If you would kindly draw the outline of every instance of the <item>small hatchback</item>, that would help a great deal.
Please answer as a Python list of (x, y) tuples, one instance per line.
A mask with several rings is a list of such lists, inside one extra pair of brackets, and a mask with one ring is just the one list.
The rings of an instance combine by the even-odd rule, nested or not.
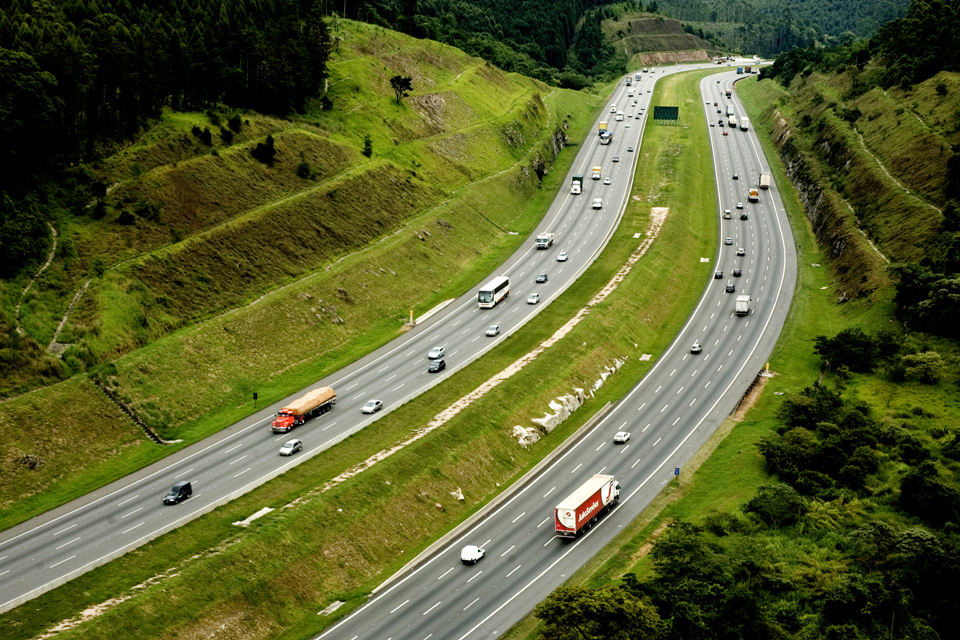
[(699, 342), (695, 342), (691, 347), (690, 352), (691, 350), (691, 354), (700, 354), (702, 351), (702, 346)]
[(486, 337), (495, 337), (500, 334), (500, 328), (499, 324), (495, 324), (488, 327), (485, 333)]
[(441, 371), (445, 369), (445, 361), (442, 359), (438, 359), (430, 362), (429, 366), (427, 371), (431, 373), (436, 373)]
[(530, 293), (527, 299), (527, 304), (531, 304), (533, 305), (537, 304), (540, 300), (540, 296), (539, 293)]
[(541, 272), (537, 277), (536, 279), (536, 283), (544, 283), (548, 282), (548, 274), (545, 272)]
[(726, 246), (727, 245), (732, 245), (732, 239), (731, 237), (727, 237), (724, 242)]
[(190, 481), (180, 481), (175, 483), (163, 500), (164, 505), (175, 505), (191, 497), (192, 493), (192, 486)]
[(279, 452), (281, 456), (288, 456), (292, 455), (297, 452), (302, 450), (302, 441), (298, 439), (293, 439), (286, 442), (281, 448)]

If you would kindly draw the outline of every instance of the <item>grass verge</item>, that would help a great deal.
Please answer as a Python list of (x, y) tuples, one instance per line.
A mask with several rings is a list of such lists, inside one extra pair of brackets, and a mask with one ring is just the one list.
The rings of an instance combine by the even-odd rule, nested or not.
[[(93, 638), (132, 634), (142, 637), (201, 637), (213, 632), (237, 638), (305, 637), (334, 621), (314, 615), (334, 599), (346, 600), (335, 620), (361, 604), (369, 590), (527, 470), (587, 419), (590, 411), (626, 393), (649, 368), (687, 318), (710, 277), (711, 265), (699, 259), (712, 254), (717, 225), (712, 184), (698, 184), (702, 175), (711, 175), (704, 124), (688, 127), (649, 127), (639, 158), (636, 181), (624, 220), (596, 264), (559, 299), (492, 353), (377, 423), (266, 485), (196, 521), (3, 616), (1, 620), (21, 638), (30, 637), (89, 606), (123, 594), (133, 597), (62, 637)], [(436, 431), (328, 492), (321, 489), (334, 476), (408, 436), (436, 413), (541, 343), (588, 302), (622, 265), (640, 241), (632, 236), (647, 227), (651, 207), (668, 207), (671, 212), (656, 242), (617, 289), (566, 337), (544, 352), (535, 362)], [(531, 449), (521, 449), (511, 437), (512, 425), (529, 423), (552, 398), (593, 383), (605, 365), (626, 357), (626, 362), (580, 411)], [(696, 113), (698, 73), (661, 80), (662, 99)], [(240, 532), (231, 524), (268, 504), (279, 509)], [(162, 573), (168, 576), (133, 592), (132, 587)], [(461, 504), (449, 494), (459, 488), (466, 498)], [(654, 353), (654, 360), (641, 362), (641, 353)]]

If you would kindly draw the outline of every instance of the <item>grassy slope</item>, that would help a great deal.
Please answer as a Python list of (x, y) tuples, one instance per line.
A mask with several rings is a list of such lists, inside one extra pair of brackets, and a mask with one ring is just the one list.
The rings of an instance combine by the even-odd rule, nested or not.
[[(403, 170), (421, 172), (428, 161), (440, 173), (453, 166), (452, 154), (464, 154), (460, 161), (477, 160), (476, 181), (468, 184), (461, 170), (433, 180), (432, 192), (445, 195), (445, 200), (432, 203), (400, 229), (249, 304), (159, 340), (116, 361), (102, 372), (120, 395), (166, 437), (194, 441), (252, 412), (251, 391), (257, 390), (264, 401), (276, 400), (340, 367), (394, 337), (410, 307), (420, 312), (467, 289), (510, 253), (540, 218), (574, 154), (565, 154), (541, 192), (531, 166), (552, 160), (549, 138), (567, 113), (573, 141), (588, 134), (598, 96), (561, 90), (540, 98), (538, 84), (504, 73), (448, 47), (422, 41), (422, 58), (437, 68), (446, 64), (463, 70), (459, 79), (447, 72), (443, 84), (444, 103), (453, 107), (452, 123), (469, 124), (457, 135), (422, 137), (407, 145), (387, 147), (363, 168), (387, 167), (388, 176)], [(30, 442), (13, 436), (0, 439), (18, 457), (20, 450), (44, 452), (48, 465), (32, 472), (31, 492), (22, 492), (5, 483), (0, 491), (0, 503), (6, 505), (0, 523), (4, 527), (82, 494), (92, 486), (83, 461), (61, 456), (66, 447), (96, 452), (85, 464), (100, 468), (109, 451), (122, 449), (122, 455), (109, 457), (113, 479), (173, 451), (147, 443), (131, 448), (113, 431), (78, 419), (77, 428), (60, 430), (61, 416), (50, 411), (33, 414)], [(357, 141), (359, 131), (398, 130), (405, 122), (422, 123), (412, 106), (388, 106), (389, 116), (377, 116), (373, 95), (354, 98), (365, 79), (351, 72), (341, 88), (346, 127), (329, 126), (333, 142)], [(123, 279), (122, 269), (108, 270), (99, 294), (110, 311), (102, 319), (119, 327), (137, 326), (139, 316), (156, 312), (157, 305), (140, 308), (156, 294)], [(412, 39), (358, 24), (352, 42), (367, 65), (383, 75), (383, 65), (374, 65), (371, 56), (399, 48), (410, 58), (418, 57)], [(29, 413), (31, 404), (55, 397), (59, 405), (72, 403), (59, 389), (51, 388), (8, 401), (10, 415)], [(247, 228), (243, 218), (261, 219), (260, 211), (240, 215), (226, 225)], [(154, 131), (159, 145), (176, 147), (176, 136)], [(318, 124), (294, 129), (290, 135), (313, 136)], [(146, 262), (166, 260), (173, 247), (159, 250)], [(180, 244), (190, 246), (224, 230), (217, 229)], [(94, 396), (97, 412), (110, 412), (106, 398)], [(478, 150), (491, 137), (512, 142)], [(431, 101), (433, 94), (421, 93), (406, 99)], [(208, 166), (206, 156), (184, 164)], [(264, 208), (297, 213), (283, 204)], [(451, 86), (467, 95), (454, 100)], [(337, 293), (346, 290), (352, 304)], [(226, 189), (220, 176), (213, 183)], [(169, 158), (179, 151), (162, 151)], [(317, 119), (335, 117), (322, 112)], [(97, 471), (98, 480), (110, 479)]]
[[(368, 429), (270, 483), (199, 520), (4, 616), (2, 620), (18, 630), (16, 637), (30, 637), (56, 621), (126, 590), (132, 585), (175, 566), (180, 574), (139, 592), (132, 600), (64, 637), (95, 638), (122, 635), (193, 638), (218, 630), (234, 638), (305, 637), (332, 621), (314, 614), (336, 598), (347, 600), (338, 617), (364, 602), (368, 590), (531, 466), (605, 402), (622, 396), (654, 362), (639, 362), (639, 353), (659, 354), (668, 345), (700, 295), (711, 268), (698, 259), (709, 254), (717, 232), (712, 183), (699, 184), (692, 178), (710, 174), (709, 156), (693, 142), (706, 139), (703, 123), (690, 128), (650, 127), (639, 157), (637, 179), (624, 219), (601, 258), (569, 291), (498, 349), (423, 396), (383, 418), (375, 430)], [(568, 336), (542, 354), (534, 363), (434, 433), (325, 494), (308, 493), (353, 464), (409, 435), (444, 407), (540, 343), (574, 314), (605, 284), (639, 243), (632, 235), (646, 228), (651, 206), (668, 206), (672, 211), (659, 239), (617, 290)], [(627, 355), (626, 363), (584, 408), (539, 444), (525, 451), (509, 435), (514, 424), (529, 424), (554, 397), (595, 381), (603, 367)], [(692, 113), (700, 107), (696, 95), (697, 78), (693, 74), (661, 81), (662, 98)], [(265, 505), (290, 508), (278, 510), (241, 532), (230, 524)], [(448, 492), (461, 488), (467, 499), (459, 504)], [(544, 189), (561, 188), (562, 173), (553, 171), (555, 181)], [(388, 533), (381, 523), (393, 523)]]
[[(814, 382), (820, 373), (821, 359), (813, 353), (813, 339), (818, 335), (832, 335), (853, 325), (870, 332), (889, 329), (893, 310), (891, 288), (878, 291), (873, 299), (837, 304), (832, 294), (835, 285), (829, 268), (830, 262), (817, 243), (802, 206), (787, 181), (778, 151), (769, 139), (770, 127), (760, 124), (760, 141), (782, 193), (798, 247), (798, 278), (796, 294), (783, 333), (770, 359), (777, 376), (768, 382), (761, 397), (742, 421), (727, 420), (697, 457), (694, 473), (682, 482), (669, 484), (655, 502), (607, 548), (572, 578), (570, 582), (597, 587), (631, 572), (644, 580), (654, 576), (652, 560), (646, 553), (653, 538), (665, 523), (678, 519), (699, 523), (716, 514), (741, 515), (741, 506), (756, 493), (758, 485), (771, 482), (755, 445), (779, 426), (775, 414), (781, 402), (776, 393), (795, 393)], [(931, 432), (960, 420), (960, 408), (953, 383), (946, 382), (934, 387), (914, 383), (894, 384), (879, 375), (856, 375), (847, 385), (845, 395), (866, 401), (883, 424), (900, 423), (905, 415), (912, 419), (903, 425), (936, 450)], [(808, 538), (797, 539), (765, 529), (751, 539), (711, 537), (711, 541), (726, 545), (749, 544), (770, 549), (770, 562), (781, 568), (785, 580), (798, 584), (825, 585), (843, 575), (843, 555)], [(758, 114), (785, 107), (780, 90), (769, 82), (738, 85), (738, 94), (755, 124)], [(861, 521), (867, 516), (855, 500), (849, 504), (831, 503), (814, 506), (809, 523), (827, 528), (831, 519)], [(536, 619), (530, 616), (504, 637), (511, 640), (539, 638)], [(917, 336), (922, 340), (955, 362), (958, 357), (956, 346)], [(887, 507), (873, 508), (873, 516), (897, 523), (903, 517)], [(896, 489), (896, 478), (880, 477), (878, 495)], [(922, 406), (932, 417), (916, 418), (916, 406)], [(946, 463), (946, 474), (955, 465)]]

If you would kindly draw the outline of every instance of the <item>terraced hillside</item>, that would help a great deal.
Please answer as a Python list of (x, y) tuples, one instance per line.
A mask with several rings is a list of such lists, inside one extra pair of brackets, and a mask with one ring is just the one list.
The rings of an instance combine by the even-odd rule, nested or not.
[[(42, 499), (56, 501), (83, 490), (76, 478), (95, 484), (168, 453), (170, 448), (151, 444), (90, 381), (102, 385), (165, 439), (193, 441), (253, 411), (252, 390), (267, 402), (280, 398), (394, 336), (411, 308), (420, 312), (472, 285), (516, 245), (540, 217), (540, 182), (567, 140), (566, 131), (585, 133), (597, 105), (595, 96), (558, 90), (495, 68), (456, 49), (358, 23), (342, 22), (330, 67), (329, 110), (320, 108), (292, 121), (248, 113), (169, 113), (137, 143), (88, 169), (109, 188), (101, 203), (88, 203), (99, 214), (64, 218), (60, 223), (61, 249), (26, 297), (21, 314), (23, 327), (41, 344), (50, 342), (62, 317), (67, 319), (56, 340), (65, 346), (63, 361), (83, 374), (65, 383), (6, 400), (0, 418), (4, 478), (31, 477), (15, 491), (4, 481), (0, 505), (53, 491)], [(37, 407), (66, 406), (79, 401), (103, 420), (67, 417)], [(396, 74), (411, 77), (414, 91), (398, 105), (388, 80)], [(259, 162), (251, 153), (270, 137), (275, 153), (272, 164)], [(95, 467), (104, 475), (92, 480), (82, 474)], [(82, 291), (74, 309), (65, 314), (73, 298)], [(84, 451), (83, 461), (65, 451)], [(17, 461), (40, 459), (33, 467)]]
[(607, 41), (629, 58), (628, 68), (653, 65), (665, 63), (707, 61), (715, 52), (713, 46), (705, 40), (685, 32), (679, 21), (652, 14), (628, 12), (613, 19), (603, 20), (602, 30)]

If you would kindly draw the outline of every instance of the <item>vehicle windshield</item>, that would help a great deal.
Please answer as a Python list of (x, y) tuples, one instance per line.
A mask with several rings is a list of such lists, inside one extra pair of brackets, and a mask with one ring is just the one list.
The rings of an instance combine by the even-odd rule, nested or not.
[(480, 291), (478, 297), (480, 303), (489, 303), (493, 301), (493, 291)]

